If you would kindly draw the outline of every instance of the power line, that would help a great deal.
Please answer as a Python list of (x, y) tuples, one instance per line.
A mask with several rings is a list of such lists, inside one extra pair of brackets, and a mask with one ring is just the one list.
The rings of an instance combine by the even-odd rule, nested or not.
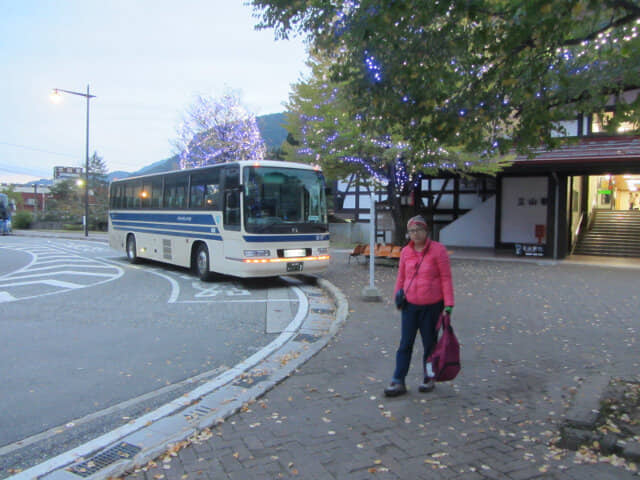
[(4, 145), (22, 149), (27, 150), (40, 152), (70, 158), (77, 159), (80, 157), (77, 155), (71, 155), (67, 153), (56, 152), (38, 148), (19, 144), (15, 144), (7, 142), (0, 141), (0, 145)]
[(38, 176), (42, 177), (47, 175), (44, 169), (35, 169), (26, 167), (22, 167), (13, 165), (7, 165), (0, 162), (0, 172), (4, 172), (14, 174), (18, 174), (34, 176)]

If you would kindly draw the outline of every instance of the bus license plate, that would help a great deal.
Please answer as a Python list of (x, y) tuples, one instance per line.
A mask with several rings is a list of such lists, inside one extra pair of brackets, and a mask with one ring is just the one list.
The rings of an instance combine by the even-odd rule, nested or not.
[(287, 265), (287, 269), (286, 267), (287, 272), (291, 272), (302, 271), (303, 269), (303, 262), (288, 262)]

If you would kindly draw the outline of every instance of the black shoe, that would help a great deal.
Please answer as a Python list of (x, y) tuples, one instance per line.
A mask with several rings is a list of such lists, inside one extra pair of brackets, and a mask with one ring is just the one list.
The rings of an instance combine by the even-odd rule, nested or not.
[(433, 391), (435, 387), (435, 383), (433, 379), (429, 378), (425, 378), (423, 382), (419, 387), (419, 391), (423, 393), (427, 393)]
[(405, 394), (407, 391), (406, 386), (403, 384), (396, 383), (392, 382), (389, 386), (384, 389), (384, 394), (389, 397), (393, 397)]

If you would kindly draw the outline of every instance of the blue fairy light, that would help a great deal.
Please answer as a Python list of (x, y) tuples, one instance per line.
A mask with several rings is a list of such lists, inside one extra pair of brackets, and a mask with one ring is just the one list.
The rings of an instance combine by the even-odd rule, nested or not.
[(365, 65), (375, 83), (380, 83), (382, 80), (382, 69), (380, 64), (372, 54), (371, 55), (366, 49), (364, 53), (366, 58), (364, 59)]

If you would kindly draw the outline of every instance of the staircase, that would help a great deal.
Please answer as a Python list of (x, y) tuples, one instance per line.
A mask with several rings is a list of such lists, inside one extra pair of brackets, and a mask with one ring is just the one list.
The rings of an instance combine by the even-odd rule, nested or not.
[(607, 210), (594, 210), (594, 217), (591, 228), (582, 235), (573, 253), (579, 255), (616, 256), (621, 257), (640, 257), (640, 211), (634, 210), (625, 211)]

